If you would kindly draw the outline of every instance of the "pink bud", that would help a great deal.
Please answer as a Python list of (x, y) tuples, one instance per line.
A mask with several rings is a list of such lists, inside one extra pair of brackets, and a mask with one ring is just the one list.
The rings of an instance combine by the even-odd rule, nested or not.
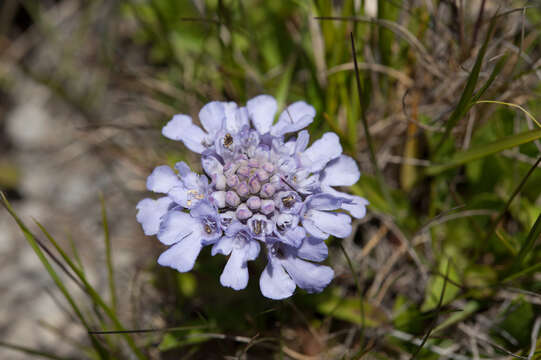
[(263, 170), (264, 170), (269, 173), (272, 173), (275, 169), (273, 164), (268, 162), (266, 162), (261, 166)]
[(261, 205), (261, 201), (259, 197), (255, 196), (251, 196), (247, 201), (247, 205), (250, 209), (254, 210), (259, 208)]
[(241, 166), (237, 171), (237, 175), (242, 176), (240, 177), (248, 178), (250, 174), (250, 168), (246, 166)]
[(250, 191), (250, 190), (247, 183), (245, 182), (240, 182), (236, 187), (237, 194), (242, 197), (247, 197)]
[(237, 176), (233, 175), (228, 175), (226, 179), (227, 186), (231, 187), (235, 187), (239, 182), (239, 180)]
[(225, 202), (229, 205), (235, 207), (240, 203), (240, 199), (237, 193), (233, 191), (227, 191), (226, 195), (225, 196)]
[(253, 195), (254, 194), (258, 193), (261, 189), (261, 184), (256, 176), (252, 176), (249, 180), (248, 185), (249, 185), (250, 191)]
[(249, 210), (245, 203), (239, 205), (236, 211), (236, 215), (239, 220), (245, 220), (251, 217), (253, 213)]
[(264, 198), (269, 198), (273, 196), (275, 192), (276, 191), (274, 186), (272, 184), (268, 183), (267, 183), (263, 185), (260, 194), (260, 196)]
[(226, 203), (226, 192), (224, 191), (217, 191), (213, 193), (212, 193), (211, 197), (212, 197), (214, 203), (218, 208), (222, 208), (225, 207)]
[(255, 175), (257, 176), (258, 180), (263, 182), (269, 178), (269, 174), (265, 171), (261, 169), (257, 169)]
[(273, 200), (262, 200), (261, 203), (261, 212), (266, 215), (267, 215), (273, 212), (275, 207), (274, 202)]

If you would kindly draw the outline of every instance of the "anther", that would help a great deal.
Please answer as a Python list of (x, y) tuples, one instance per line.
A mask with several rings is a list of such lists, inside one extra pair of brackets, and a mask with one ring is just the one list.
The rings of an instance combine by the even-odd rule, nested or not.
[(224, 137), (223, 145), (227, 148), (229, 148), (233, 143), (233, 138), (231, 134), (227, 133), (226, 134)]
[(283, 205), (287, 208), (291, 208), (294, 204), (295, 203), (295, 199), (292, 194), (287, 196), (283, 197), (282, 200)]

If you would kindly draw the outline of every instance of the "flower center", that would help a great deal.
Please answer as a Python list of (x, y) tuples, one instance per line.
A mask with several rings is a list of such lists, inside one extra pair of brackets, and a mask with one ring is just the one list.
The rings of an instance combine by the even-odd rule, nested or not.
[[(252, 234), (258, 236), (268, 231), (265, 221), (284, 212), (294, 214), (300, 210), (300, 196), (291, 185), (284, 180), (289, 177), (287, 173), (296, 167), (296, 160), (283, 155), (281, 148), (276, 148), (274, 144), (266, 143), (267, 139), (258, 135), (255, 131), (248, 130), (237, 134), (225, 133), (221, 140), (225, 149), (230, 150), (220, 153), (223, 173), (214, 175), (213, 198), (218, 199), (217, 203), (221, 211), (233, 211), (235, 219), (245, 224), (252, 219), (251, 228)], [(224, 182), (217, 183), (218, 178), (224, 179)], [(256, 214), (265, 218), (253, 218)]]

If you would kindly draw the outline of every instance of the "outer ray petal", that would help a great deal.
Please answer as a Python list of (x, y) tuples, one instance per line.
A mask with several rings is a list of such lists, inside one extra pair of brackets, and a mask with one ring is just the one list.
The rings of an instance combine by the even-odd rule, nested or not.
[[(328, 212), (316, 210), (309, 210), (305, 215), (306, 219), (312, 222), (313, 226), (320, 230), (324, 233), (332, 235), (340, 238), (344, 238), (350, 235), (352, 230), (351, 223), (351, 219), (348, 215), (341, 213)], [(304, 220), (303, 224), (306, 222)], [(319, 236), (313, 234), (317, 237)]]
[(200, 237), (201, 225), (198, 219), (193, 218), (187, 213), (179, 211), (173, 211), (168, 214), (163, 221), (157, 236), (162, 243), (169, 245), (176, 243), (186, 238), (197, 238), (197, 242), (200, 242)]
[(316, 264), (302, 260), (296, 257), (289, 257), (286, 259), (280, 261), (297, 286), (311, 293), (316, 292), (320, 292), (330, 283), (334, 276), (334, 272), (330, 267)]
[(247, 101), (247, 106), (248, 114), (250, 117), (254, 126), (261, 135), (265, 134), (269, 132), (271, 128), (277, 108), (277, 103), (275, 99), (271, 96), (267, 95), (260, 95)]
[(331, 161), (322, 172), (320, 180), (321, 180), (322, 185), (333, 186), (349, 186), (355, 184), (359, 180), (360, 172), (354, 159), (345, 155), (341, 155), (341, 156)]
[(192, 118), (186, 115), (180, 114), (174, 116), (166, 125), (162, 130), (162, 134), (169, 139), (181, 141), (192, 151), (197, 153), (201, 153), (207, 148), (204, 144), (208, 135), (199, 127), (193, 124), (191, 119)]
[(215, 137), (216, 134), (224, 127), (225, 117), (225, 112), (224, 105), (222, 102), (214, 101), (209, 103), (202, 107), (199, 113), (199, 119), (204, 128), (209, 134), (211, 137)]
[(268, 298), (278, 300), (288, 298), (294, 293), (296, 286), (295, 282), (290, 277), (284, 270), (281, 264), (277, 261), (270, 258), (268, 263), (260, 277), (260, 288), (263, 295)]
[(338, 136), (334, 133), (328, 132), (323, 135), (322, 138), (314, 142), (305, 152), (301, 154), (300, 159), (303, 166), (314, 172), (320, 171), (326, 166), (328, 162), (336, 158), (341, 155), (342, 151)]
[(176, 186), (181, 185), (180, 180), (173, 170), (169, 166), (163, 165), (155, 168), (151, 174), (147, 179), (146, 185), (148, 190), (159, 193), (167, 193), (172, 187)]
[(202, 248), (202, 244), (196, 236), (193, 235), (177, 243), (161, 254), (158, 259), (158, 263), (163, 266), (168, 266), (175, 269), (180, 272), (186, 272), (192, 270), (196, 260)]
[(235, 290), (239, 290), (243, 289), (247, 286), (249, 277), (247, 265), (244, 259), (244, 252), (240, 249), (233, 249), (228, 261), (220, 277), (220, 281), (223, 286), (232, 288)]
[(171, 199), (167, 197), (163, 197), (156, 200), (150, 199), (143, 199), (137, 204), (136, 209), (138, 210), (137, 215), (137, 221), (142, 225), (145, 235), (154, 235), (158, 233), (162, 217), (166, 214), (169, 207), (172, 203)]

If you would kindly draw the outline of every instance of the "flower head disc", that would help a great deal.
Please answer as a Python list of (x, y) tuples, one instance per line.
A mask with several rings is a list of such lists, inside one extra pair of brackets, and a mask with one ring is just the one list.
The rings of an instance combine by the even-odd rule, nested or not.
[(177, 163), (174, 170), (166, 166), (157, 166), (147, 180), (147, 189), (166, 195), (156, 200), (146, 199), (139, 201), (137, 219), (141, 224), (146, 235), (156, 235), (161, 242), (172, 246), (159, 257), (158, 263), (185, 272), (191, 270), (202, 247), (213, 244), (212, 255), (219, 254), (228, 255), (229, 259), (220, 278), (222, 285), (238, 290), (245, 288), (248, 281), (247, 261), (256, 259), (262, 245), (266, 248), (268, 263), (260, 278), (261, 291), (267, 298), (282, 299), (291, 296), (297, 286), (309, 292), (320, 292), (329, 284), (335, 274), (329, 266), (315, 264), (326, 259), (328, 251), (324, 241), (328, 236), (347, 237), (351, 232), (351, 216), (338, 209), (347, 211), (355, 218), (363, 217), (368, 203), (365, 199), (337, 191), (332, 187), (353, 185), (359, 178), (360, 173), (354, 159), (343, 155), (338, 136), (328, 132), (308, 147), (309, 133), (302, 129), (312, 122), (316, 113), (314, 108), (302, 101), (291, 104), (280, 115), (276, 124), (274, 119), (277, 108), (276, 99), (267, 95), (260, 95), (248, 101), (246, 107), (239, 107), (233, 102), (211, 102), (200, 110), (199, 119), (203, 129), (194, 124), (188, 115), (175, 115), (162, 130), (163, 135), (171, 139), (182, 141), (187, 148), (201, 155), (201, 163), (206, 176), (193, 173), (184, 162)]

